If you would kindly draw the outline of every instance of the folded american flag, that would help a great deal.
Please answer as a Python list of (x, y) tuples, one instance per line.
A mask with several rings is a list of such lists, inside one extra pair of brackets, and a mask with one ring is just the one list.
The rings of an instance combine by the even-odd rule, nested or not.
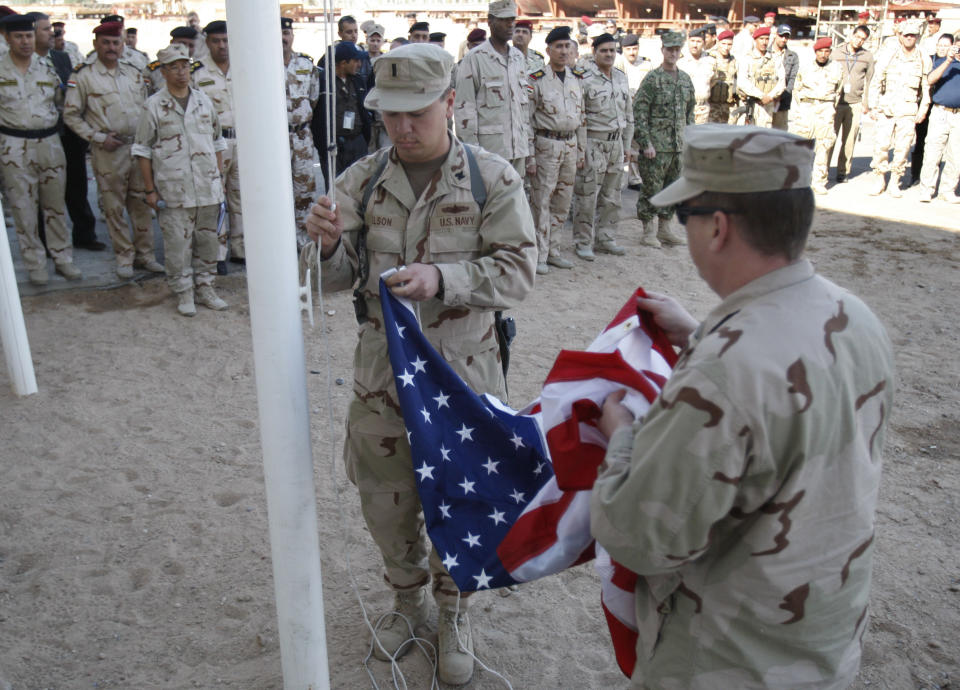
[(603, 400), (614, 390), (628, 389), (624, 404), (642, 418), (669, 375), (677, 357), (665, 336), (646, 313), (637, 313), (636, 297), (646, 294), (639, 288), (586, 351), (561, 351), (543, 386), (541, 397), (520, 411), (513, 410), (492, 396), (475, 394), (422, 335), (412, 303), (394, 297), (381, 279), (380, 292), (390, 356), (410, 446), (428, 533), (448, 572), (462, 591), (496, 588), (543, 577), (594, 558), (602, 581), (601, 598), (619, 666), (630, 677), (635, 662), (636, 626), (633, 594), (637, 576), (613, 561), (589, 534), (589, 494), (606, 449), (606, 439), (596, 426)]

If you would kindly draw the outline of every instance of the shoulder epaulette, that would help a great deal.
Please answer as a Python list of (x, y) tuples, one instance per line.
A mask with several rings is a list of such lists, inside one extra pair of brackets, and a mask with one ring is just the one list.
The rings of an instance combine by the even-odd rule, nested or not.
[(161, 66), (161, 64), (159, 60), (155, 60), (147, 65), (147, 69), (151, 71), (151, 72), (154, 71)]
[(197, 61), (193, 61), (191, 65), (190, 72), (191, 74), (195, 72), (203, 66), (201, 62)]
[(75, 66), (72, 70), (73, 73), (78, 73), (85, 68), (89, 66), (90, 63), (84, 62), (82, 62)]
[(541, 69), (530, 74), (528, 77), (537, 80), (543, 78), (546, 74), (545, 70)]
[(583, 79), (587, 72), (584, 68), (575, 68), (571, 70), (574, 75), (575, 76), (580, 79)]
[(620, 71), (621, 73), (625, 75), (625, 71), (619, 67), (614, 66), (614, 68), (616, 71)]
[(535, 55), (541, 58), (541, 59), (544, 58), (544, 55), (538, 51), (530, 49), (530, 53), (531, 52)]
[(304, 53), (298, 53), (297, 55), (300, 57), (305, 58), (311, 62), (312, 63), (314, 62), (313, 58), (310, 56)]

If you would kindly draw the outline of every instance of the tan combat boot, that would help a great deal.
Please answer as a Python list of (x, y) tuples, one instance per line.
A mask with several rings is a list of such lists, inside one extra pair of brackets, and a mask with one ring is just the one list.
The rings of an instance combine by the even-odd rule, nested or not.
[(197, 301), (204, 306), (214, 311), (227, 310), (228, 304), (218, 296), (210, 285), (202, 285), (197, 288)]
[(413, 645), (407, 644), (416, 633), (417, 627), (426, 623), (429, 610), (425, 590), (421, 588), (411, 592), (396, 592), (393, 610), (384, 617), (382, 623), (376, 632), (376, 639), (373, 643), (374, 657), (384, 661), (389, 661), (391, 657), (398, 659), (408, 652)]
[(674, 233), (671, 227), (671, 219), (660, 217), (659, 220), (657, 238), (663, 246), (681, 246), (686, 245), (686, 240), (682, 237)]
[(438, 653), (439, 677), (442, 682), (452, 685), (463, 685), (470, 681), (474, 670), (473, 642), (469, 619), (466, 611), (447, 608), (440, 608), (438, 625)]
[(903, 194), (902, 190), (900, 188), (900, 176), (892, 175), (887, 188), (887, 193), (894, 198), (902, 198)]
[(178, 294), (178, 303), (177, 310), (181, 315), (191, 317), (196, 315), (196, 309), (194, 301), (194, 292), (192, 288), (179, 293)]
[(875, 196), (882, 194), (886, 186), (884, 175), (883, 173), (876, 172), (872, 174), (873, 178), (870, 182), (868, 188), (868, 195)]
[(661, 244), (657, 238), (657, 232), (655, 222), (653, 219), (643, 221), (643, 233), (640, 241), (641, 245), (654, 248), (660, 248)]

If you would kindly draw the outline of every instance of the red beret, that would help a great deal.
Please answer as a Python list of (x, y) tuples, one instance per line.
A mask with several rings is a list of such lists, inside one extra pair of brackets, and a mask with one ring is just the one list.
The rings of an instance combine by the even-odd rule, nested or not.
[(528, 20), (519, 20), (514, 22), (514, 28), (524, 28), (532, 32), (533, 28), (532, 26), (532, 22)]
[(940, 25), (942, 20), (938, 17), (934, 16), (932, 17), (928, 17), (927, 19), (927, 23), (930, 24), (935, 24)]
[(765, 13), (764, 17), (776, 17), (777, 15), (777, 13), (772, 11)]
[(858, 19), (865, 19), (870, 17), (870, 12), (868, 11), (863, 11), (858, 14)]
[(897, 24), (904, 22), (908, 18), (904, 15), (900, 15), (895, 18), (894, 23)]
[(102, 35), (120, 37), (123, 24), (120, 22), (106, 22), (97, 26), (93, 29), (93, 33), (97, 35)]
[(476, 28), (471, 31), (467, 36), (467, 42), (481, 42), (486, 40), (486, 31), (482, 29)]
[(815, 42), (813, 46), (814, 51), (819, 51), (819, 50), (832, 47), (832, 39), (829, 37), (822, 37)]
[(593, 21), (590, 17), (586, 15), (582, 15), (580, 19), (582, 23), (583, 23), (588, 26), (592, 25)]
[(752, 35), (753, 39), (756, 39), (763, 36), (769, 36), (770, 32), (770, 28), (765, 26), (759, 28), (754, 31)]
[(734, 39), (734, 32), (728, 29), (721, 32), (717, 35), (717, 40), (720, 41), (727, 39)]

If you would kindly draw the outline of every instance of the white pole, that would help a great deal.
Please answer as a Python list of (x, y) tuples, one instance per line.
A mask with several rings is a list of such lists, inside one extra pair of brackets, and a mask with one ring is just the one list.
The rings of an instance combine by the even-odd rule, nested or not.
[(329, 688), (318, 536), (302, 330), (300, 312), (293, 194), (278, 0), (226, 0), (234, 106), (238, 137), (242, 208), (244, 219), (247, 275), (261, 437), (284, 688), (288, 690), (319, 690)]
[[(13, 390), (16, 395), (22, 397), (36, 393), (38, 389), (15, 274), (8, 238), (5, 232), (0, 239), (0, 337)], [(0, 223), (3, 217), (2, 203), (0, 203)]]

